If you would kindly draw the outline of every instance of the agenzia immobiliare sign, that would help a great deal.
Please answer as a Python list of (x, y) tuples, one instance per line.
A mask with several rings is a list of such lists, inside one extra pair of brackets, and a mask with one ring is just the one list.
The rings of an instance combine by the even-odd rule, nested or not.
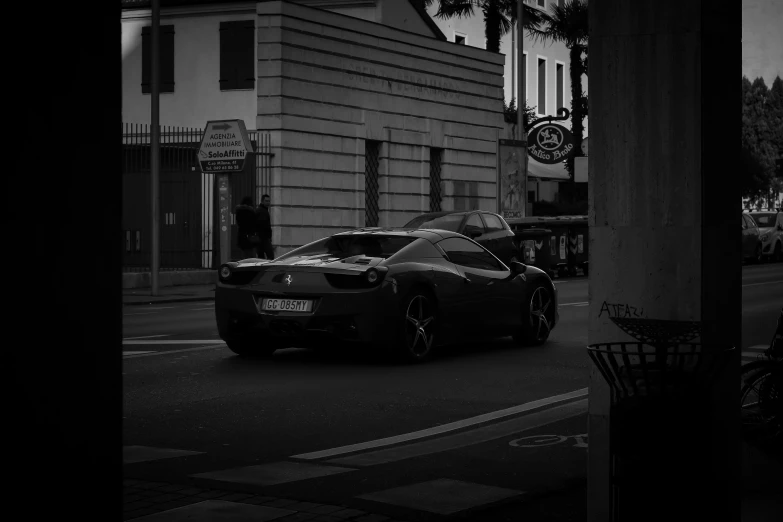
[(225, 174), (241, 172), (244, 168), (247, 155), (252, 152), (251, 143), (243, 120), (217, 120), (219, 121), (208, 121), (200, 146), (198, 157), (202, 172), (207, 173)]

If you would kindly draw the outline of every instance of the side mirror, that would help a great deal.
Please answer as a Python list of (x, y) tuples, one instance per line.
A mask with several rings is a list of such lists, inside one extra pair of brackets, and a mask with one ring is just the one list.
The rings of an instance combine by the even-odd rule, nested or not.
[(525, 273), (527, 269), (527, 265), (521, 262), (515, 261), (511, 261), (510, 264), (510, 268), (512, 273), (516, 275), (523, 274)]

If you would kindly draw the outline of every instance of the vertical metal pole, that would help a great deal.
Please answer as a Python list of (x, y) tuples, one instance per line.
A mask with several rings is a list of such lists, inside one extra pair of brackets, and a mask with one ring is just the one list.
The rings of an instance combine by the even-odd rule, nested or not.
[(152, 0), (151, 53), (151, 123), (151, 210), (151, 294), (156, 297), (159, 293), (160, 234), (159, 170), (160, 164), (160, 141), (159, 108), (160, 73), (159, 69), (160, 41), (160, 0)]
[(230, 236), (231, 232), (230, 213), (230, 183), (228, 174), (218, 174), (218, 190), (219, 212), (219, 238), (220, 260), (221, 265), (231, 260), (231, 249)]
[(527, 134), (524, 127), (524, 112), (526, 105), (525, 84), (526, 86), (526, 74), (523, 51), (524, 45), (523, 25), (524, 0), (518, 0), (517, 5), (517, 35), (518, 49), (516, 54), (518, 75), (517, 88), (517, 116), (518, 114), (517, 127), (519, 130), (519, 139), (522, 143), (522, 159), (520, 167), (523, 169), (522, 176), (522, 192), (521, 197), (522, 217), (528, 216), (527, 199), (528, 173)]
[[(516, 87), (517, 83), (516, 64), (516, 31), (512, 29), (511, 34), (512, 41), (511, 50), (511, 59), (512, 73), (511, 77), (512, 81), (512, 92), (511, 96), (513, 100), (517, 95), (517, 91)], [(519, 104), (519, 98), (517, 98), (517, 107)]]

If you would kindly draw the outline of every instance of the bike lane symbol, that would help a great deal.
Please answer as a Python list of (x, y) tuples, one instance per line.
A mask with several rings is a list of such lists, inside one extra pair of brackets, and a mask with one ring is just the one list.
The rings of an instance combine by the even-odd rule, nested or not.
[(524, 448), (528, 448), (548, 446), (565, 442), (569, 439), (573, 439), (577, 442), (572, 447), (583, 448), (588, 448), (587, 440), (588, 434), (581, 434), (579, 435), (568, 436), (556, 435), (536, 435), (519, 438), (509, 442), (509, 446)]

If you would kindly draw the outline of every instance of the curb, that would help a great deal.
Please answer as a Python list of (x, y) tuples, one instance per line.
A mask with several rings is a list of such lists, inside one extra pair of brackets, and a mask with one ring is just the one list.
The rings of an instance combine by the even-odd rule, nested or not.
[(197, 297), (169, 298), (153, 299), (148, 301), (128, 302), (123, 302), (123, 306), (132, 306), (153, 304), (160, 303), (192, 302), (203, 301), (214, 301), (216, 297), (212, 296), (199, 296)]

